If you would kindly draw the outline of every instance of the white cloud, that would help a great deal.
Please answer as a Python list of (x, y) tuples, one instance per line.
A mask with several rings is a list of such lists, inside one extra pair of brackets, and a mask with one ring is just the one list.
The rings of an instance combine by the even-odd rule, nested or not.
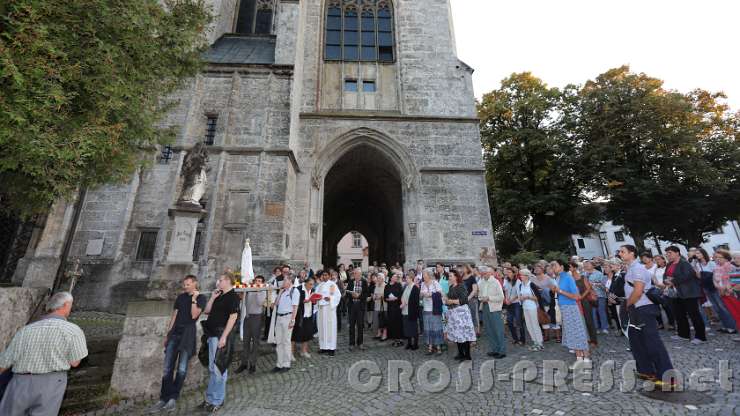
[(501, 80), (513, 72), (530, 71), (551, 85), (561, 87), (570, 83), (580, 84), (613, 67), (629, 64), (633, 70), (663, 79), (667, 87), (685, 91), (697, 88), (726, 92), (731, 107), (740, 111), (740, 2), (733, 0), (623, 0), (619, 1), (593, 0), (451, 0), (459, 57), (475, 69), (474, 82), (477, 97), (498, 87)]

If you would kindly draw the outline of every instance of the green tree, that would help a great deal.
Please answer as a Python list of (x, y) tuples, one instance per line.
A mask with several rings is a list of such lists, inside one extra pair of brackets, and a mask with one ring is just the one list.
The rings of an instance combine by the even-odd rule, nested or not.
[(590, 182), (593, 190), (605, 199), (605, 216), (624, 226), (642, 248), (645, 238), (656, 237), (689, 246), (698, 245), (705, 241), (705, 235), (740, 214), (740, 126), (738, 114), (731, 114), (720, 93), (712, 94), (700, 89), (687, 94), (665, 89), (661, 80), (632, 72), (626, 65), (606, 72), (582, 87), (573, 111), (568, 112), (570, 128), (582, 152), (582, 176)]
[(169, 106), (163, 98), (180, 88), (202, 68), (201, 53), (206, 44), (204, 32), (212, 17), (203, 0), (124, 0), (114, 1), (92, 0), (9, 0), (1, 3), (0, 12), (0, 207), (26, 216), (45, 211), (55, 200), (71, 195), (77, 188), (124, 180), (147, 158), (144, 150), (171, 140), (171, 132), (159, 125)]
[(570, 234), (591, 232), (590, 224), (596, 220), (597, 209), (589, 204), (578, 170), (578, 154), (564, 128), (564, 111), (572, 107), (568, 105), (574, 94), (571, 88), (565, 91), (549, 87), (529, 72), (512, 75), (503, 81), (500, 88), (485, 95), (478, 106), (490, 203), (499, 252), (505, 256), (521, 251), (569, 251)]

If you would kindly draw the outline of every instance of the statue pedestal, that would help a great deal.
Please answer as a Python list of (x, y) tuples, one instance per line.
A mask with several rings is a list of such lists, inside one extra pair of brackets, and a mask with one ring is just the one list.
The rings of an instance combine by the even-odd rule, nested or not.
[(205, 212), (199, 205), (177, 205), (175, 208), (168, 211), (169, 216), (174, 219), (174, 225), (171, 237), (169, 251), (167, 257), (167, 263), (174, 264), (193, 263), (193, 254), (198, 222)]

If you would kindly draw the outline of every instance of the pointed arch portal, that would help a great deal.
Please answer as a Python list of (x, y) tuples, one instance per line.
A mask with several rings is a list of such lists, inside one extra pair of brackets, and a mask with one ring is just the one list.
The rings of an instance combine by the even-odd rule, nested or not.
[(355, 230), (363, 234), (368, 239), (370, 264), (374, 261), (393, 263), (397, 262), (404, 263), (403, 209), (402, 178), (394, 162), (376, 147), (368, 144), (360, 144), (351, 148), (335, 162), (325, 177), (324, 186), (322, 263), (333, 266), (337, 258), (337, 245), (343, 236), (349, 232)]

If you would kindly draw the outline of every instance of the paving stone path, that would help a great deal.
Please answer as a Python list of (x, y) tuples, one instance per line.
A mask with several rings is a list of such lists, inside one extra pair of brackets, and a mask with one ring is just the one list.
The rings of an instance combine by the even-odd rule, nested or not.
[[(289, 372), (275, 374), (268, 371), (274, 366), (274, 354), (266, 354), (260, 358), (256, 374), (230, 375), (225, 406), (217, 414), (224, 415), (425, 415), (468, 415), (473, 414), (566, 416), (571, 415), (740, 415), (740, 345), (727, 335), (712, 336), (705, 345), (696, 346), (684, 341), (673, 341), (663, 332), (665, 342), (675, 366), (686, 374), (702, 368), (714, 369), (706, 392), (689, 391), (680, 393), (644, 392), (639, 389), (621, 393), (618, 384), (608, 392), (576, 391), (571, 378), (566, 385), (566, 391), (546, 392), (541, 373), (542, 360), (564, 360), (570, 363), (573, 358), (561, 344), (548, 343), (544, 351), (532, 353), (525, 348), (509, 346), (508, 357), (495, 362), (496, 382), (490, 390), (481, 392), (477, 374), (482, 364), (488, 359), (484, 345), (478, 344), (473, 351), (472, 387), (464, 392), (457, 392), (455, 382), (459, 365), (453, 358), (455, 348), (440, 356), (427, 356), (421, 351), (412, 351), (371, 340), (366, 351), (348, 352), (346, 329), (340, 333), (340, 348), (335, 357), (313, 354), (310, 359), (298, 358)], [(388, 391), (388, 360), (409, 360), (415, 369), (430, 359), (438, 360), (450, 367), (453, 381), (444, 391), (430, 393), (420, 388), (415, 373), (410, 380), (413, 391)], [(608, 360), (615, 360), (618, 376), (624, 362), (632, 359), (625, 338), (614, 335), (601, 335), (599, 348), (593, 354), (596, 375), (600, 364)], [(380, 388), (371, 392), (360, 392), (350, 387), (348, 373), (353, 364), (362, 360), (368, 360), (377, 364), (384, 375)], [(538, 368), (537, 379), (523, 384), (523, 391), (515, 391), (515, 384), (520, 384), (521, 375), (512, 377), (512, 368), (522, 360), (533, 360)], [(203, 399), (202, 391), (184, 394), (174, 415), (198, 415), (195, 408)], [(720, 360), (727, 360), (735, 378), (733, 392), (723, 390), (717, 380)], [(120, 414), (144, 414), (144, 404)], [(359, 380), (369, 379), (366, 372)], [(434, 382), (437, 372), (430, 377)]]

